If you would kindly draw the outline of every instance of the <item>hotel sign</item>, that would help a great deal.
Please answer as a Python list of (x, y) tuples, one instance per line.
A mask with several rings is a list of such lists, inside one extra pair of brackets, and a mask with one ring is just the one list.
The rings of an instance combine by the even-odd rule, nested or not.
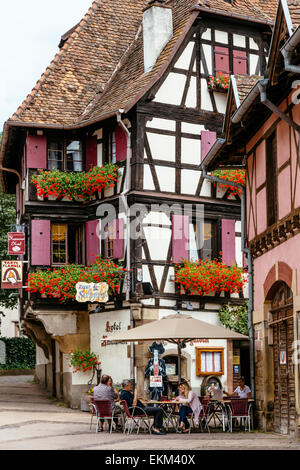
[(16, 232), (14, 233), (10, 232), (12, 233), (8, 233), (8, 254), (11, 255), (24, 255), (25, 253), (25, 233), (21, 232)]
[(90, 283), (78, 282), (75, 287), (76, 287), (76, 300), (79, 302), (93, 302), (106, 303), (108, 300), (108, 287), (109, 287), (107, 283)]
[(1, 266), (1, 289), (18, 289), (22, 288), (23, 280), (23, 263), (20, 261), (15, 261), (12, 260), (8, 261), (2, 261)]

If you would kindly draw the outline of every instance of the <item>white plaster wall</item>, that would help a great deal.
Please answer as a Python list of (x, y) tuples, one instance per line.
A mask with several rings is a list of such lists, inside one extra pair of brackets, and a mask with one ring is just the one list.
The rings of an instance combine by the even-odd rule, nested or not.
[(164, 260), (166, 257), (171, 239), (171, 228), (159, 227), (154, 227), (148, 226), (150, 227), (144, 227), (144, 231), (150, 253), (151, 259), (154, 260)]
[[(211, 46), (206, 44), (202, 44), (204, 55), (205, 58), (208, 71), (208, 72), (211, 76), (213, 74), (212, 63), (212, 55)], [(202, 60), (201, 62), (201, 73), (205, 73), (205, 71), (203, 67)], [(203, 86), (202, 82), (201, 84), (201, 88)], [(206, 80), (203, 81), (206, 83)]]
[(210, 95), (209, 91), (208, 90), (207, 83), (205, 79), (201, 79), (201, 109), (211, 111), (213, 111)]
[(0, 336), (9, 338), (11, 337), (15, 337), (15, 326), (14, 321), (19, 322), (19, 317), (18, 310), (17, 308), (15, 309), (2, 309), (3, 312), (5, 316), (1, 315), (0, 318), (1, 323), (0, 328)]
[(158, 129), (173, 131), (175, 132), (176, 128), (176, 121), (172, 120), (165, 119), (161, 118), (153, 118), (152, 120), (148, 120), (146, 124), (147, 127)]
[(156, 171), (161, 191), (174, 192), (175, 192), (175, 169), (161, 166), (156, 166)]
[[(102, 374), (106, 374), (111, 375), (115, 383), (120, 382), (124, 379), (130, 377), (130, 358), (127, 357), (127, 344), (121, 344), (105, 345), (105, 340), (109, 338), (113, 333), (126, 331), (130, 325), (130, 309), (125, 309), (90, 315), (90, 320), (91, 350), (97, 354), (101, 362)], [(109, 332), (106, 331), (107, 321), (111, 325), (109, 326), (120, 325), (120, 330)]]
[[(166, 79), (159, 89), (154, 100), (155, 102), (168, 103), (166, 104), (180, 105), (184, 90), (186, 80), (186, 76), (181, 74), (176, 74), (171, 72)], [(176, 93), (173, 91), (176, 90)]]
[(201, 37), (204, 39), (209, 40), (211, 40), (211, 30), (209, 27), (202, 35)]
[(254, 74), (256, 73), (256, 69), (259, 59), (259, 57), (257, 55), (251, 54), (249, 56), (249, 62), (250, 66), (249, 67), (250, 75)]
[(36, 347), (36, 366), (40, 365), (44, 365), (49, 363), (49, 362), (44, 353), (42, 349), (37, 344)]
[(245, 36), (240, 35), (236, 34), (233, 34), (233, 45), (235, 46), (242, 47), (246, 47), (246, 40)]
[(147, 135), (152, 156), (153, 159), (155, 159), (175, 162), (175, 136), (161, 135), (148, 132), (147, 131)]
[(219, 42), (224, 44), (228, 44), (228, 33), (223, 31), (217, 30), (215, 32), (215, 38), (216, 42)]
[(203, 197), (210, 197), (211, 195), (211, 184), (208, 180), (204, 180), (200, 193), (200, 196)]
[(193, 42), (189, 42), (185, 49), (183, 51), (179, 58), (175, 64), (175, 67), (187, 70), (189, 67), (191, 59), (194, 46), (195, 43)]
[(198, 171), (193, 170), (189, 170), (183, 169), (185, 170), (181, 170), (181, 192), (182, 194), (186, 194), (195, 195), (199, 181), (200, 176), (200, 172)]
[(181, 128), (182, 132), (189, 133), (197, 135), (200, 135), (201, 131), (205, 129), (205, 127), (204, 125), (194, 124), (186, 122), (182, 122)]
[(194, 139), (182, 138), (181, 141), (181, 162), (189, 164), (200, 165), (201, 161), (201, 143), (200, 139)]
[(250, 37), (249, 44), (250, 48), (255, 50), (259, 50), (259, 48), (255, 41), (251, 38)]
[(217, 110), (220, 114), (221, 113), (225, 114), (227, 101), (227, 94), (224, 93), (214, 92), (214, 96), (216, 104)]
[(197, 82), (196, 77), (194, 77), (192, 76), (191, 78), (189, 87), (185, 103), (185, 106), (189, 108), (196, 108), (197, 106)]
[(155, 190), (155, 188), (152, 175), (150, 168), (150, 166), (146, 164), (144, 164), (144, 181), (143, 183), (144, 189), (149, 190)]

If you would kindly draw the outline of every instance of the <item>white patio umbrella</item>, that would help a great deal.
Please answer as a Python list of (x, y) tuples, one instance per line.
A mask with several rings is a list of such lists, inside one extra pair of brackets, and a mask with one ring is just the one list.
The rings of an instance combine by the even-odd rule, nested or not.
[(110, 336), (107, 342), (123, 342), (160, 340), (164, 340), (177, 345), (178, 351), (178, 380), (181, 381), (181, 349), (189, 342), (194, 339), (220, 339), (243, 340), (250, 339), (246, 336), (223, 327), (214, 325), (194, 318), (192, 316), (184, 314), (174, 314), (162, 318), (162, 319), (150, 322), (141, 326)]

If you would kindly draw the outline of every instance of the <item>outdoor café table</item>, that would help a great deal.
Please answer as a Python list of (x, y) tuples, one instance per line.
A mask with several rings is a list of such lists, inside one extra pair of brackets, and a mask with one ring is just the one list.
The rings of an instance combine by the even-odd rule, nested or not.
[(147, 406), (157, 406), (161, 407), (164, 413), (167, 424), (171, 423), (171, 425), (175, 430), (176, 431), (177, 430), (177, 426), (175, 425), (173, 420), (175, 417), (173, 413), (175, 409), (179, 404), (179, 402), (174, 400), (163, 401), (159, 401), (152, 400), (148, 401), (143, 401), (143, 403)]

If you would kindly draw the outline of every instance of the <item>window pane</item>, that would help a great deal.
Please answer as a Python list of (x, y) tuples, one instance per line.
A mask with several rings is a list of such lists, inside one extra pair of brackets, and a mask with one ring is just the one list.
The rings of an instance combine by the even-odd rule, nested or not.
[(212, 223), (210, 222), (205, 222), (204, 225), (204, 234), (203, 247), (201, 255), (202, 260), (203, 259), (208, 258), (206, 259), (211, 259), (213, 258), (212, 241), (213, 236), (212, 229)]
[(52, 224), (52, 255), (54, 264), (66, 264), (67, 260), (66, 246), (66, 242), (67, 228), (65, 224)]
[(53, 150), (49, 149), (48, 152), (48, 169), (51, 170), (63, 170), (63, 151), (59, 150)]
[(214, 360), (215, 368), (214, 372), (221, 372), (221, 353), (219, 352), (215, 352), (214, 355)]
[(206, 359), (206, 354), (205, 352), (201, 352), (201, 372), (206, 372), (206, 362), (205, 357)]
[(190, 241), (189, 239), (190, 255), (190, 261), (198, 261), (199, 259), (197, 247), (196, 238), (196, 225), (191, 223), (189, 225), (189, 235)]
[(68, 171), (82, 171), (82, 145), (81, 141), (67, 141), (66, 146), (67, 168)]
[(213, 372), (213, 353), (209, 352), (207, 352), (206, 355), (206, 372)]
[(113, 243), (114, 237), (113, 224), (107, 224), (105, 227), (105, 257), (108, 258), (112, 258), (113, 256)]

